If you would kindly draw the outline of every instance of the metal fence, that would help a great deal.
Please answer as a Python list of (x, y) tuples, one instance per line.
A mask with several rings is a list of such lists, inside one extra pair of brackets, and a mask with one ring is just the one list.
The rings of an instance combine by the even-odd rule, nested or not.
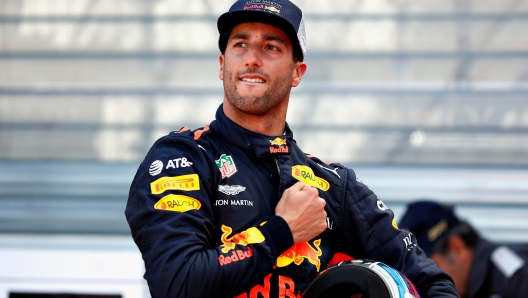
[[(295, 1), (305, 11), (308, 46), (308, 71), (299, 87), (293, 91), (288, 118), (300, 147), (324, 160), (337, 161), (373, 174), (362, 179), (369, 184), (369, 178), (380, 183), (372, 189), (381, 189), (382, 198), (400, 212), (406, 202), (425, 194), (439, 200), (458, 203), (476, 217), (477, 223), (512, 239), (511, 208), (526, 212), (524, 181), (528, 158), (528, 1), (465, 0), (412, 2), (404, 0), (350, 1)], [(217, 78), (218, 60), (216, 18), (229, 7), (231, 1), (61, 0), (0, 0), (0, 155), (2, 174), (0, 200), (4, 232), (79, 233), (127, 233), (122, 212), (131, 174), (156, 138), (183, 126), (196, 128), (210, 123), (223, 97), (221, 81)], [(451, 198), (444, 191), (445, 177), (427, 179), (431, 192), (416, 192), (412, 186), (423, 182), (421, 171), (434, 175), (446, 170), (470, 188), (460, 187)], [(397, 195), (400, 188), (391, 188), (391, 179), (376, 179), (384, 173), (390, 173), (410, 190), (404, 195)], [(486, 178), (475, 182), (470, 177), (482, 175), (489, 177), (489, 171), (506, 175), (491, 178), (505, 182), (496, 185)], [(396, 175), (392, 169), (405, 169), (409, 167), (416, 170), (409, 176)], [(515, 183), (509, 185), (509, 171), (515, 172)], [(504, 210), (495, 208), (502, 201), (510, 202)], [(528, 234), (528, 227), (521, 226), (520, 235)], [(483, 198), (490, 193), (496, 194), (495, 199)]]

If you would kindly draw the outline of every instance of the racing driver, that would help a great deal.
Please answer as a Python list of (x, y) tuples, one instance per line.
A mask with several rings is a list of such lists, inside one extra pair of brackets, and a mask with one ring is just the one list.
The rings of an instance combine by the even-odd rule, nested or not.
[(423, 253), (412, 234), (397, 227), (393, 212), (348, 168), (336, 163), (324, 163), (316, 157), (306, 154), (298, 147), (286, 122), (286, 117), (291, 88), (299, 85), (308, 65), (304, 62), (306, 43), (303, 12), (289, 0), (240, 0), (218, 19), (220, 57), (219, 78), (223, 81), (224, 98), (216, 113), (216, 119), (206, 126), (192, 131), (185, 127), (157, 140), (144, 159), (133, 179), (125, 212), (134, 240), (143, 255), (146, 271), (145, 275), (152, 297), (300, 297), (310, 282), (324, 269), (336, 253), (343, 253), (357, 259), (371, 259), (385, 263), (406, 275), (416, 286), (423, 297), (458, 297), (451, 278)]

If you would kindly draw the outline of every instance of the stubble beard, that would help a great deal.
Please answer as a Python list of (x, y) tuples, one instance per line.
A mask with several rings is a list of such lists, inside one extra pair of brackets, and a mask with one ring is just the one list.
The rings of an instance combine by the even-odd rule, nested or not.
[[(271, 111), (282, 103), (289, 95), (292, 80), (292, 76), (287, 73), (284, 73), (272, 80), (266, 75), (259, 71), (255, 71), (247, 70), (241, 73), (237, 74), (225, 69), (223, 82), (226, 98), (235, 108), (245, 113), (255, 115), (264, 115)], [(238, 91), (237, 85), (239, 75), (245, 74), (248, 73), (257, 73), (266, 78), (269, 88), (260, 96), (248, 95), (243, 97)]]

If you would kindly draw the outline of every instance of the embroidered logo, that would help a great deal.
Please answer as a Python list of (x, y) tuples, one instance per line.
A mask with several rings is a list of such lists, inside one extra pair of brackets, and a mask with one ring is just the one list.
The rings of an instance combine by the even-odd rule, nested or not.
[(222, 175), (222, 179), (226, 178), (231, 176), (237, 172), (237, 169), (233, 160), (231, 156), (230, 155), (222, 154), (219, 159), (220, 160), (215, 160), (216, 164), (220, 171)]
[(224, 253), (228, 253), (231, 250), (235, 249), (236, 245), (241, 245), (246, 246), (250, 244), (262, 243), (266, 239), (257, 227), (251, 227), (244, 231), (234, 235), (232, 235), (232, 228), (226, 225), (222, 225), (221, 229), (223, 233), (221, 237), (222, 245), (221, 244), (222, 249), (220, 250)]
[(385, 211), (389, 209), (379, 197), (377, 197), (377, 203), (376, 203), (378, 208), (382, 211)]
[(185, 167), (189, 167), (194, 164), (192, 162), (187, 160), (187, 158), (183, 157), (184, 158), (180, 158), (169, 160), (167, 164), (166, 169), (173, 168)]
[(297, 165), (292, 167), (292, 176), (298, 180), (307, 184), (308, 185), (318, 188), (326, 192), (330, 187), (329, 183), (325, 179), (315, 176), (312, 169), (310, 167), (303, 165)]
[(319, 258), (322, 254), (322, 250), (320, 247), (321, 239), (313, 240), (313, 243), (308, 242), (300, 243), (296, 243), (290, 248), (285, 252), (278, 257), (276, 263), (277, 267), (285, 267), (293, 263), (296, 265), (301, 265), (304, 260), (308, 260), (312, 264), (316, 266), (317, 272), (319, 272), (321, 263), (320, 258)]
[(271, 145), (269, 148), (270, 153), (274, 154), (279, 153), (289, 153), (289, 147), (287, 146), (287, 142), (285, 138), (280, 138), (278, 137), (272, 140), (269, 140)]
[(199, 176), (196, 174), (188, 174), (190, 175), (185, 175), (173, 177), (162, 177), (151, 183), (151, 190), (152, 194), (160, 194), (168, 190), (180, 190), (189, 191), (200, 190), (199, 180)]
[(232, 185), (234, 186), (226, 185), (219, 185), (218, 190), (223, 193), (227, 195), (234, 195), (238, 194), (246, 189), (247, 188), (239, 185)]
[(186, 212), (190, 210), (198, 210), (201, 208), (201, 204), (198, 200), (188, 196), (183, 195), (179, 195), (169, 194), (158, 201), (154, 206), (154, 208), (160, 210), (164, 210), (178, 212)]
[(155, 176), (161, 173), (161, 172), (163, 168), (163, 162), (159, 160), (156, 160), (150, 165), (149, 172), (151, 176)]
[(280, 146), (286, 145), (286, 139), (280, 138), (278, 137), (273, 140), (270, 140), (270, 143), (271, 145)]
[(264, 9), (274, 12), (278, 14), (280, 14), (280, 10), (272, 6), (265, 6)]

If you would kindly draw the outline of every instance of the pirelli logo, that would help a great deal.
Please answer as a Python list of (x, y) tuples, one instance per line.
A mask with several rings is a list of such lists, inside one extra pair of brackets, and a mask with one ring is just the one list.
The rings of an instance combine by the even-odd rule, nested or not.
[(163, 177), (158, 179), (151, 183), (151, 190), (152, 194), (161, 194), (167, 190), (177, 190), (192, 191), (200, 189), (199, 180), (199, 176), (196, 174), (185, 175), (172, 177)]

